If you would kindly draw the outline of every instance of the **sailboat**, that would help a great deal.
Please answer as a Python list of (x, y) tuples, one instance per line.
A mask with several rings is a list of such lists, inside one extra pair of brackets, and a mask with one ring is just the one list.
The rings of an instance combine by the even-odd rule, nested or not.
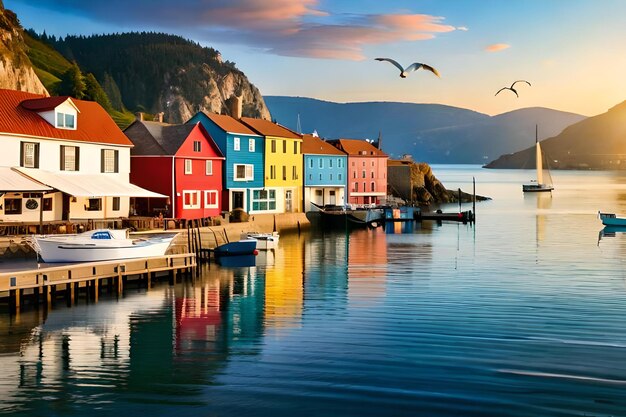
[(536, 173), (537, 179), (532, 181), (531, 180), (531, 184), (523, 184), (522, 186), (523, 192), (550, 192), (554, 189), (551, 178), (548, 168), (545, 169), (545, 177), (546, 182), (544, 182), (544, 175), (543, 160), (541, 148), (540, 144), (538, 140), (538, 129), (536, 125)]

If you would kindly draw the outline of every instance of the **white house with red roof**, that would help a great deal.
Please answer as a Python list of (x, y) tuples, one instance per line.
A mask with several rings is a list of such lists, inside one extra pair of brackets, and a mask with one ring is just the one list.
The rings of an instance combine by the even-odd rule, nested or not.
[(11, 222), (65, 221), (95, 219), (116, 219), (128, 217), (131, 197), (165, 197), (133, 185), (129, 183), (130, 163), (130, 150), (133, 145), (102, 107), (98, 103), (66, 97), (49, 97), (20, 91), (0, 89), (0, 169), (3, 175), (0, 184), (0, 221)]

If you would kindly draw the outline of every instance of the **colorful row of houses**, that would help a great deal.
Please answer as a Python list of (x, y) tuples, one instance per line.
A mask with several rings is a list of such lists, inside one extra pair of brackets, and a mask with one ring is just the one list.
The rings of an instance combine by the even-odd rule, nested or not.
[(387, 195), (387, 155), (365, 140), (343, 139), (326, 141), (312, 135), (301, 135), (273, 122), (241, 116), (241, 103), (236, 101), (232, 116), (199, 112), (184, 124), (174, 125), (156, 121), (145, 121), (140, 117), (122, 132), (108, 114), (97, 103), (66, 97), (49, 97), (13, 90), (0, 90), (0, 143), (5, 151), (0, 153), (0, 222), (58, 221), (123, 218), (132, 215), (162, 215), (169, 218), (190, 219), (217, 216), (227, 211), (242, 209), (250, 214), (300, 212), (311, 209), (312, 205), (377, 204)]

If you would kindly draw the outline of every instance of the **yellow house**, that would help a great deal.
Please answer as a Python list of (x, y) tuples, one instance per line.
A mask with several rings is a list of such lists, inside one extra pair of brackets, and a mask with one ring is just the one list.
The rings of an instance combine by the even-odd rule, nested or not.
[(303, 172), (302, 139), (300, 135), (281, 125), (266, 120), (243, 117), (239, 120), (258, 134), (265, 137), (264, 162), (264, 170), (265, 174), (264, 187), (258, 194), (268, 199), (268, 203), (275, 202), (276, 213), (302, 212), (303, 188)]

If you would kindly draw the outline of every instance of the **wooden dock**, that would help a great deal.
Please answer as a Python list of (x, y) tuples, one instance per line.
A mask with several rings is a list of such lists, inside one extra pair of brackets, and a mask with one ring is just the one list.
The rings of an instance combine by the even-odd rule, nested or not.
[(82, 288), (89, 298), (97, 302), (101, 288), (106, 285), (109, 290), (121, 295), (124, 290), (124, 284), (128, 276), (136, 276), (145, 281), (146, 287), (150, 288), (158, 273), (167, 272), (171, 284), (175, 280), (174, 274), (191, 271), (197, 268), (196, 253), (184, 253), (156, 257), (73, 264), (12, 272), (0, 272), (0, 296), (8, 294), (11, 313), (19, 312), (27, 292), (36, 305), (42, 302), (50, 306), (56, 298), (58, 291), (64, 291), (68, 304), (72, 306)]

